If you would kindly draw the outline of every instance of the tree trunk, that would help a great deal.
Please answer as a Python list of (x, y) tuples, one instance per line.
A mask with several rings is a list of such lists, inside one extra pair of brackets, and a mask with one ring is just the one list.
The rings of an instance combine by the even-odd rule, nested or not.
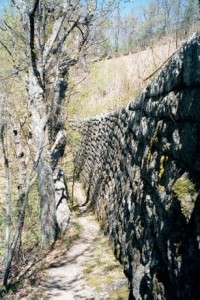
[(42, 242), (43, 245), (47, 245), (52, 243), (56, 240), (58, 233), (58, 228), (56, 216), (55, 190), (54, 185), (53, 174), (51, 166), (47, 161), (48, 156), (43, 154), (40, 158), (38, 164), (37, 168), (38, 186), (40, 201), (40, 220), (41, 224)]
[[(6, 152), (6, 147), (4, 141), (4, 133), (2, 128), (0, 135), (0, 137), (2, 148), (4, 163), (5, 172), (6, 176), (6, 196), (5, 201), (6, 219), (5, 239), (5, 270), (9, 262), (10, 252), (10, 235), (11, 215), (11, 194), (10, 175), (9, 164)], [(6, 282), (7, 284), (7, 280), (6, 278)], [(5, 273), (4, 276), (5, 278)], [(5, 280), (4, 283), (5, 285)]]
[(43, 245), (47, 245), (53, 243), (57, 236), (58, 229), (56, 217), (55, 190), (54, 185), (53, 172), (51, 163), (49, 138), (47, 125), (48, 119), (48, 115), (46, 109), (43, 89), (40, 84), (34, 72), (29, 71), (29, 99), (30, 109), (32, 116), (31, 130), (36, 153), (37, 161), (38, 161), (36, 166), (38, 181), (38, 187), (40, 202), (40, 215), (41, 233), (42, 241)]
[[(18, 205), (19, 211), (18, 218), (22, 217), (21, 213), (21, 209), (25, 200), (26, 189), (27, 181), (27, 165), (25, 161), (25, 152), (23, 148), (23, 146), (21, 134), (22, 126), (20, 120), (16, 122), (11, 116), (10, 120), (12, 125), (13, 136), (15, 147), (15, 154), (17, 159), (18, 169), (18, 184), (17, 186), (19, 194)], [(19, 260), (20, 253), (21, 247), (21, 238), (22, 230), (21, 230), (19, 235), (18, 242), (18, 247), (15, 251), (16, 259)], [(25, 218), (25, 213), (24, 216)], [(22, 227), (23, 229), (23, 224)]]
[(67, 192), (67, 186), (65, 180), (64, 174), (62, 170), (63, 169), (57, 168), (54, 172), (55, 193), (56, 209), (56, 215), (59, 228), (60, 232), (63, 233), (65, 232), (69, 224), (70, 218), (70, 211), (67, 202), (68, 197)]
[(67, 186), (64, 174), (61, 163), (64, 155), (66, 143), (65, 119), (63, 115), (63, 106), (65, 99), (65, 94), (67, 87), (67, 76), (69, 68), (69, 62), (66, 55), (58, 58), (57, 68), (55, 70), (55, 83), (54, 87), (55, 93), (53, 97), (51, 111), (51, 116), (49, 124), (51, 139), (53, 141), (53, 145), (51, 151), (51, 156), (53, 168), (54, 176), (55, 191), (56, 209), (57, 220), (61, 233), (64, 233), (66, 230), (70, 220), (70, 211), (67, 202)]

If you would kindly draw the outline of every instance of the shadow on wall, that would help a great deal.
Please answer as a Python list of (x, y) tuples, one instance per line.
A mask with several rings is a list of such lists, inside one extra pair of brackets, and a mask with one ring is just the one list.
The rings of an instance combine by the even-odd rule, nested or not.
[(149, 86), (132, 102), (125, 108), (118, 112), (89, 119), (82, 125), (82, 143), (76, 159), (77, 170), (88, 191), (88, 199), (95, 209), (106, 233), (110, 235), (114, 245), (115, 255), (124, 266), (124, 271), (130, 282), (130, 299), (199, 299), (200, 287), (197, 282), (200, 276), (200, 181), (200, 86), (200, 35), (198, 34), (185, 44), (181, 51), (174, 56), (166, 67), (161, 70), (159, 74)]

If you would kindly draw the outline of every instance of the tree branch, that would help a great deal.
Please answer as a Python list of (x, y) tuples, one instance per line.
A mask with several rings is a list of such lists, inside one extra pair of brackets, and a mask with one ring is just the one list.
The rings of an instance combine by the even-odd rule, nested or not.
[(32, 8), (29, 12), (29, 16), (32, 17), (30, 16), (35, 15), (35, 13), (39, 4), (40, 0), (35, 0)]
[(6, 45), (0, 40), (0, 43), (7, 52), (12, 59), (13, 63), (15, 63), (15, 61), (12, 54)]
[[(9, 30), (10, 32), (10, 35), (12, 35), (11, 31), (12, 32), (24, 42), (24, 38), (22, 34), (14, 29), (4, 20), (3, 22), (5, 26), (7, 29), (3, 29), (5, 30)], [(0, 29), (3, 30), (1, 27)]]
[(83, 39), (84, 37), (84, 35), (82, 30), (78, 24), (77, 21), (70, 20), (69, 22), (74, 22), (75, 23), (75, 27), (77, 27), (81, 33)]
[(53, 32), (51, 36), (48, 40), (46, 44), (43, 56), (43, 63), (45, 64), (47, 60), (47, 58), (55, 42), (58, 37), (60, 31), (62, 27), (64, 20), (66, 16), (66, 11), (56, 22), (54, 25)]
[(143, 80), (143, 82), (147, 81), (149, 79), (153, 76), (160, 70), (161, 70), (162, 67), (168, 62), (169, 62), (169, 61), (174, 55), (175, 54), (182, 48), (182, 44), (178, 49), (175, 49), (177, 50), (173, 52), (160, 66), (151, 74)]

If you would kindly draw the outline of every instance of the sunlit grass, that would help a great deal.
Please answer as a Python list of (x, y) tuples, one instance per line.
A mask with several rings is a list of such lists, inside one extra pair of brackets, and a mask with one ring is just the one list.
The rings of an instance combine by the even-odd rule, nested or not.
[[(139, 92), (146, 87), (148, 80), (145, 80), (156, 70), (175, 52), (177, 46), (175, 42), (170, 40), (162, 42), (165, 44), (159, 45), (153, 45), (145, 50), (132, 54), (94, 63), (91, 67), (90, 73), (87, 75), (82, 73), (82, 77), (86, 76), (85, 80), (80, 84), (78, 84), (67, 109), (70, 116), (83, 117), (87, 117), (113, 110), (124, 106), (134, 99)], [(72, 73), (72, 80), (71, 85), (80, 80), (80, 73), (77, 79), (76, 73)]]
[[(113, 255), (113, 250), (110, 242), (108, 237), (104, 236), (102, 232), (100, 232), (94, 242), (91, 250), (91, 254), (89, 259), (86, 264), (84, 272), (87, 284), (95, 289), (97, 293), (102, 294), (105, 289), (109, 295), (109, 299), (117, 300), (118, 299), (128, 299), (129, 290), (128, 289), (128, 283), (124, 282), (120, 285), (118, 282), (125, 279), (125, 276), (123, 272), (123, 268)], [(124, 298), (118, 298), (122, 296), (122, 293)]]

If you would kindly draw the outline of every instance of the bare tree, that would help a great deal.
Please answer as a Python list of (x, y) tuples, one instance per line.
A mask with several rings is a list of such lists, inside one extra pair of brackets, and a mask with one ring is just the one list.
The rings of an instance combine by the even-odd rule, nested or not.
[(23, 154), (23, 149), (20, 134), (19, 125), (17, 128), (17, 123), (12, 124), (13, 134), (15, 138), (16, 154), (18, 161), (19, 178), (18, 187), (19, 192), (18, 205), (18, 213), (16, 221), (15, 230), (14, 235), (12, 232), (12, 208), (11, 202), (12, 190), (12, 184), (10, 176), (11, 171), (10, 162), (8, 154), (9, 151), (7, 143), (7, 135), (11, 128), (9, 128), (8, 123), (13, 123), (12, 116), (9, 115), (8, 104), (8, 98), (6, 94), (3, 90), (3, 88), (1, 85), (0, 102), (0, 142), (4, 164), (6, 182), (5, 203), (5, 245), (5, 267), (3, 279), (3, 284), (6, 288), (11, 269), (11, 265), (13, 258), (16, 253), (16, 248), (20, 243), (24, 221), (26, 208), (28, 201), (28, 196), (30, 188), (34, 180), (34, 166), (32, 166), (29, 176), (25, 176), (27, 175), (25, 168), (25, 158)]
[[(97, 8), (96, 3), (91, 1), (86, 2), (59, 0), (54, 1), (48, 0), (36, 0), (32, 1), (20, 0), (13, 0), (12, 2), (19, 12), (22, 21), (23, 29), (23, 33), (20, 33), (26, 53), (26, 67), (28, 71), (27, 78), (28, 105), (31, 117), (30, 130), (34, 147), (35, 157), (40, 157), (35, 163), (38, 180), (38, 188), (40, 200), (40, 217), (41, 223), (42, 241), (44, 245), (53, 243), (60, 232), (65, 231), (70, 217), (70, 213), (67, 204), (67, 193), (65, 183), (64, 174), (60, 162), (64, 154), (66, 141), (65, 120), (63, 113), (63, 109), (67, 87), (69, 68), (78, 62), (82, 52), (91, 40), (89, 39), (94, 15)], [(13, 43), (16, 44), (17, 35), (15, 29), (8, 24), (4, 24), (4, 28), (10, 31)], [(14, 53), (7, 47), (11, 58), (16, 62)], [(15, 69), (20, 70), (20, 66), (15, 65)]]
[[(13, 134), (13, 139), (15, 147), (15, 156), (17, 160), (16, 166), (18, 170), (18, 192), (17, 215), (15, 215), (15, 230), (10, 232), (10, 220), (12, 216), (10, 212), (11, 200), (10, 172), (4, 137), (6, 128), (1, 117), (1, 138), (7, 182), (6, 205), (6, 242), (5, 269), (3, 277), (3, 285), (8, 286), (11, 271), (12, 261), (17, 258), (21, 240), (30, 189), (37, 173), (38, 192), (40, 201), (40, 219), (42, 244), (46, 246), (51, 245), (60, 233), (65, 231), (69, 223), (70, 213), (67, 203), (67, 190), (62, 163), (66, 142), (65, 117), (64, 112), (65, 94), (68, 87), (68, 75), (70, 67), (74, 66), (83, 56), (85, 59), (85, 51), (97, 40), (94, 36), (98, 25), (110, 9), (105, 2), (101, 3), (102, 16), (98, 12), (97, 3), (92, 1), (81, 2), (83, 1), (51, 0), (11, 0), (14, 9), (2, 18), (0, 25), (0, 48), (4, 50), (9, 72), (5, 73), (3, 79), (8, 85), (3, 87), (9, 91), (11, 81), (7, 82), (7, 78), (16, 78), (17, 84), (26, 85), (20, 100), (19, 96), (15, 97), (20, 103), (18, 108), (16, 103), (12, 103), (14, 97), (6, 102), (10, 105), (7, 111), (9, 119), (9, 129)], [(28, 144), (31, 159), (27, 160), (25, 152)], [(6, 107), (1, 100), (0, 109)]]

